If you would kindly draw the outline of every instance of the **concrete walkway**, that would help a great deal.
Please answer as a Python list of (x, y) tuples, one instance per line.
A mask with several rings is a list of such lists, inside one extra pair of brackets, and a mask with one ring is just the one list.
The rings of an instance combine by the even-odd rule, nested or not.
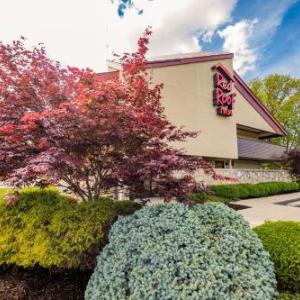
[[(295, 205), (299, 205), (300, 197), (300, 192), (295, 193), (285, 194), (279, 195), (252, 199), (242, 200), (232, 203), (242, 205), (250, 207), (250, 208), (245, 209), (238, 211), (250, 224), (252, 228), (262, 224), (266, 221), (276, 221), (280, 220), (287, 221), (296, 221), (300, 222), (300, 208)], [(289, 200), (295, 200), (298, 199), (298, 202), (291, 202), (286, 205), (282, 205), (278, 204)]]

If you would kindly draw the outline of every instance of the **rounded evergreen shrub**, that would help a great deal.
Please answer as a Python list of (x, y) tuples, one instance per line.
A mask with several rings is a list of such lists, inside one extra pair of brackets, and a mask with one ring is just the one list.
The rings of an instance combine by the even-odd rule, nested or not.
[(300, 222), (293, 222), (280, 221), (276, 222), (268, 222), (255, 228), (255, 230), (262, 241), (265, 248), (270, 254), (275, 266), (275, 270), (279, 288), (285, 290), (289, 290), (297, 292), (300, 292)]
[(109, 236), (109, 242), (99, 256), (97, 266), (88, 284), (85, 295), (85, 300), (114, 299), (158, 299), (162, 300), (169, 299), (274, 299), (277, 294), (275, 288), (276, 282), (272, 263), (269, 258), (269, 254), (264, 250), (261, 242), (245, 221), (236, 212), (222, 204), (209, 203), (204, 205), (198, 205), (190, 209), (183, 205), (178, 204), (158, 205), (145, 208), (128, 217), (120, 218), (113, 226)]
[[(140, 206), (132, 201), (124, 201), (116, 202), (108, 198), (95, 201), (85, 202), (78, 203), (71, 198), (60, 193), (57, 189), (53, 188), (42, 189), (36, 188), (27, 188), (20, 191), (18, 200), (13, 206), (9, 207), (5, 205), (4, 201), (0, 202), (0, 266), (7, 265), (13, 265), (25, 267), (33, 267), (37, 265), (47, 268), (55, 267), (62, 268), (75, 268), (80, 267), (93, 269), (96, 255), (106, 242), (108, 230), (118, 215), (126, 215), (132, 213)], [(3, 191), (2, 198), (6, 194)]]

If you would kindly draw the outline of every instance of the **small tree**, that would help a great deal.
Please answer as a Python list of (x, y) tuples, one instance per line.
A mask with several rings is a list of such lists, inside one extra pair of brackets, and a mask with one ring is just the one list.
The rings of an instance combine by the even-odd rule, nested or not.
[(280, 144), (286, 146), (287, 150), (291, 150), (300, 146), (300, 124), (299, 120), (300, 114), (300, 79), (287, 75), (271, 74), (262, 79), (255, 79), (250, 82), (250, 87), (258, 98), (262, 100), (262, 101), (273, 115), (278, 119), (287, 131), (287, 137), (273, 138), (272, 141)]
[[(178, 194), (182, 200), (193, 187), (195, 181), (191, 174), (202, 168), (208, 174), (217, 177), (211, 166), (200, 158), (184, 156), (184, 152), (171, 148), (170, 143), (174, 141), (184, 141), (188, 138), (196, 137), (197, 133), (184, 130), (173, 125), (167, 120), (160, 102), (163, 85), (154, 85), (145, 67), (145, 56), (151, 32), (148, 29), (138, 43), (138, 51), (130, 55), (126, 54), (121, 58), (122, 70), (110, 80), (104, 80), (102, 76), (88, 69), (66, 68), (48, 59), (43, 48), (35, 48), (31, 51), (24, 48), (22, 40), (9, 45), (0, 44), (0, 176), (17, 186), (32, 184), (58, 184), (85, 200), (95, 199), (112, 188), (121, 185), (127, 185), (133, 193), (143, 193), (148, 185), (150, 193), (159, 195), (169, 199)], [(183, 173), (181, 177), (173, 177), (176, 172)]]

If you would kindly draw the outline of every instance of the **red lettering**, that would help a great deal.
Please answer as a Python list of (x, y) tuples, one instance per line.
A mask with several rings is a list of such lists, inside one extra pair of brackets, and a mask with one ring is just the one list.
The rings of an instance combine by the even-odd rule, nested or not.
[(232, 88), (232, 84), (230, 80), (230, 82), (227, 82), (224, 76), (219, 72), (217, 72), (216, 75), (216, 87), (218, 87), (222, 89), (222, 90), (226, 92), (230, 92)]
[(233, 81), (230, 79), (226, 79), (221, 72), (217, 72), (215, 75), (215, 79), (214, 104), (218, 107), (216, 112), (220, 115), (228, 117), (233, 115), (232, 114), (233, 106), (235, 102), (236, 93), (231, 93), (232, 91), (233, 85)]
[(216, 91), (216, 103), (215, 103), (218, 107), (219, 105), (222, 106), (223, 104), (223, 96), (224, 94), (221, 88), (217, 88)]
[(219, 115), (225, 116), (227, 117), (232, 116), (232, 110), (231, 110), (226, 107), (222, 106), (223, 107), (219, 107), (217, 111)]
[(237, 94), (235, 93), (233, 93), (229, 96), (231, 96), (231, 109), (233, 109), (233, 106), (235, 102), (235, 98)]

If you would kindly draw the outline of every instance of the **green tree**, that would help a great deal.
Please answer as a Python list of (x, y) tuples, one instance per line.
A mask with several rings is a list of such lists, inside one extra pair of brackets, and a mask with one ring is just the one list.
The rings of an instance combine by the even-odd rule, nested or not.
[(284, 145), (289, 149), (293, 149), (296, 147), (300, 146), (300, 80), (289, 75), (271, 74), (262, 79), (257, 78), (250, 82), (250, 86), (255, 95), (262, 101), (277, 120), (284, 126), (288, 133), (287, 137), (273, 139), (273, 141), (279, 144)]

